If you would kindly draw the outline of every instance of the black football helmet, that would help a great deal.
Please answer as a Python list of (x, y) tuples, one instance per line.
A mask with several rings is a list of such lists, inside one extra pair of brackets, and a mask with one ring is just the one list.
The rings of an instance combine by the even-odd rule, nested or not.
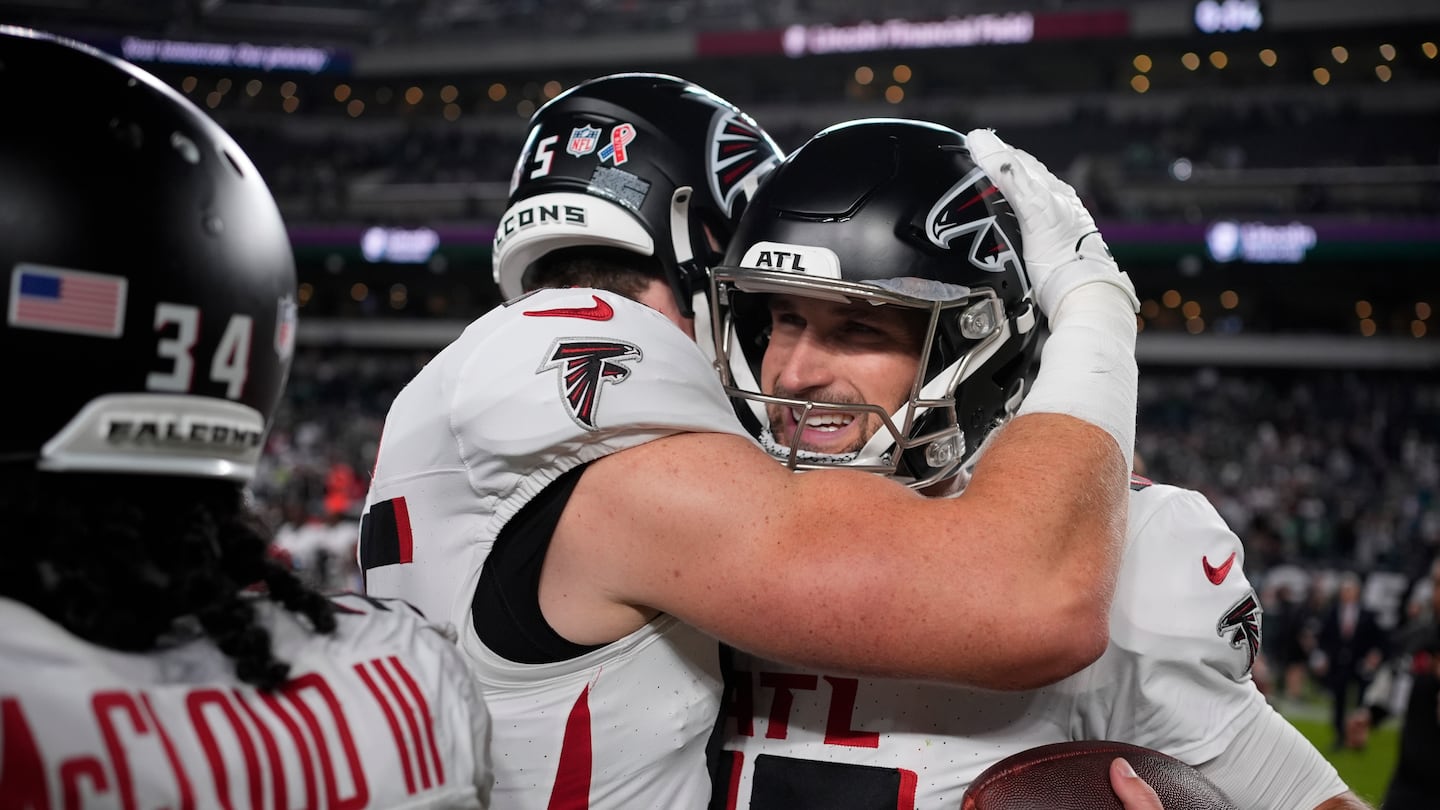
[[(713, 270), (714, 338), (724, 380), (742, 418), (767, 448), (795, 469), (842, 464), (892, 475), (918, 488), (962, 474), (986, 436), (1017, 409), (1032, 371), (1039, 318), (1023, 263), (1019, 227), (1005, 198), (969, 157), (963, 135), (946, 127), (917, 121), (874, 119), (838, 125), (821, 132), (790, 156), (770, 175), (743, 217), (722, 265)], [(772, 396), (757, 383), (772, 324), (767, 296), (780, 293), (835, 302), (906, 308), (923, 313), (927, 325), (917, 375), (906, 402), (896, 413), (877, 405), (827, 403)], [(859, 451), (841, 456), (801, 450), (798, 438), (806, 420), (828, 411), (877, 414), (882, 426)], [(793, 436), (771, 436), (764, 405), (792, 407), (799, 424)]]
[(295, 268), (290, 244), (276, 204), (253, 164), (231, 138), (187, 100), (147, 72), (86, 46), (23, 29), (0, 27), (0, 106), (9, 111), (0, 129), (0, 268), (7, 321), (0, 342), (6, 377), (18, 386), (7, 398), (0, 459), (44, 470), (135, 473), (249, 480), (286, 379), (296, 330)]
[[(683, 315), (694, 316), (695, 296), (709, 291), (706, 271), (721, 258), (705, 234), (707, 227), (722, 249), (759, 181), (782, 157), (777, 146), (758, 124), (735, 106), (694, 84), (671, 76), (629, 72), (597, 78), (571, 88), (537, 110), (511, 180), (508, 207), (498, 225), (493, 247), (494, 279), (507, 300), (527, 289), (526, 271), (538, 258), (552, 251), (575, 246), (605, 246), (657, 257)], [(700, 315), (709, 314), (702, 301)]]

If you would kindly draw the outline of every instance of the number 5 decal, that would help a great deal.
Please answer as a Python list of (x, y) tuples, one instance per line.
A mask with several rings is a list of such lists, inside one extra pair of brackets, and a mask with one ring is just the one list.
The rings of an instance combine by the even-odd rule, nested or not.
[(554, 157), (553, 148), (558, 141), (558, 135), (553, 135), (540, 140), (537, 145), (533, 162), (539, 166), (529, 174), (530, 179), (534, 179), (548, 175), (551, 170), (551, 165)]
[[(158, 357), (172, 361), (170, 371), (150, 372), (146, 379), (146, 389), (154, 391), (189, 393), (193, 384), (194, 365), (193, 350), (199, 335), (200, 310), (193, 306), (162, 302), (156, 305), (154, 328), (158, 332), (173, 324), (177, 327), (175, 337), (161, 337), (157, 344)], [(226, 384), (226, 398), (238, 399), (242, 394), (248, 375), (248, 365), (254, 321), (249, 315), (236, 314), (231, 316), (210, 364), (210, 381)]]

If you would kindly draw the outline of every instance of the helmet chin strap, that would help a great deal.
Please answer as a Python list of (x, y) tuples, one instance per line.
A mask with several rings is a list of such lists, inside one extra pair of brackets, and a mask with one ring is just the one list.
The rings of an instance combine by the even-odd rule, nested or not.
[[(670, 204), (670, 230), (671, 244), (676, 266), (674, 274), (669, 280), (682, 316), (696, 319), (696, 335), (708, 334), (709, 325), (708, 308), (704, 303), (708, 280), (705, 275), (705, 269), (696, 262), (691, 239), (689, 207), (693, 192), (691, 186), (682, 186), (675, 189)], [(702, 312), (705, 322), (705, 331), (701, 331)]]

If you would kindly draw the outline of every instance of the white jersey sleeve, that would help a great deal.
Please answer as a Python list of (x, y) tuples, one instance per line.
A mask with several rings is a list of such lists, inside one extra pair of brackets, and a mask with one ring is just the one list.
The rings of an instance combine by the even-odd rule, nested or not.
[(1244, 573), (1244, 548), (1211, 504), (1197, 492), (1138, 480), (1131, 498), (1128, 538), (1111, 609), (1109, 648), (1097, 663), (1077, 677), (1088, 698), (1077, 702), (1075, 737), (1121, 740), (1160, 750), (1192, 764), (1207, 761), (1226, 749), (1252, 716), (1269, 708), (1250, 678), (1251, 668), (1260, 651), (1260, 604)]
[(276, 657), (290, 665), (290, 680), (280, 689), (265, 693), (235, 678), (232, 662), (205, 638), (150, 653), (124, 653), (86, 643), (21, 603), (0, 598), (0, 713), (3, 717), (4, 772), (0, 776), (0, 804), (29, 807), (229, 807), (482, 808), (489, 788), (486, 709), (456, 650), (408, 610), (361, 600), (341, 604), (334, 634), (317, 635), (288, 612), (263, 599), (255, 603), (260, 623), (270, 633)]
[(426, 366), (398, 396), (387, 416), (358, 553), (369, 594), (405, 598), (434, 620), (452, 624), (493, 717), (494, 803), (519, 809), (562, 806), (704, 808), (710, 797), (704, 747), (714, 722), (720, 687), (718, 643), (667, 615), (624, 638), (565, 660), (530, 663), (511, 662), (484, 645), (475, 623), (506, 618), (473, 614), (477, 585), (503, 528), (532, 500), (568, 470), (616, 452), (682, 432), (724, 432), (747, 438), (712, 366), (689, 337), (658, 312), (614, 293), (575, 288), (542, 290), (509, 302), (480, 318)]

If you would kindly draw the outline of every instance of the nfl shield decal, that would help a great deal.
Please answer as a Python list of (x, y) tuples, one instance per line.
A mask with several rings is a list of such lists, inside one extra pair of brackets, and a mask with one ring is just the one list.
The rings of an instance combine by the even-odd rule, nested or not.
[(554, 343), (536, 373), (542, 373), (551, 369), (558, 369), (560, 394), (569, 414), (574, 421), (586, 430), (597, 430), (596, 417), (598, 403), (604, 383), (619, 384), (629, 377), (631, 370), (625, 363), (638, 362), (643, 358), (639, 347), (626, 342), (603, 339), (579, 338), (561, 338)]
[(572, 129), (566, 148), (567, 153), (576, 157), (582, 157), (595, 151), (602, 130), (598, 127), (587, 125)]

